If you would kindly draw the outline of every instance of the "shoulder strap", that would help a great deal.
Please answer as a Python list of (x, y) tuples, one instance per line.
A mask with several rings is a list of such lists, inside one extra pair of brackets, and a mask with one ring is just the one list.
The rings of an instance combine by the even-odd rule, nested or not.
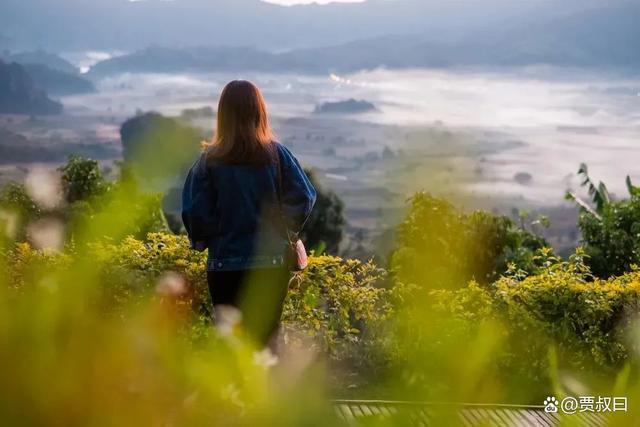
[(282, 204), (282, 195), (283, 191), (282, 188), (283, 186), (282, 167), (279, 149), (277, 144), (274, 140), (274, 159), (276, 167), (276, 193), (278, 206), (278, 210), (280, 215), (284, 231), (288, 234), (287, 228), (284, 220)]
[(276, 176), (276, 188), (277, 198), (282, 225), (286, 235), (287, 239), (290, 241), (297, 238), (296, 234), (291, 232), (287, 226), (284, 218), (282, 206), (283, 180), (283, 174), (280, 150), (277, 142), (274, 142), (275, 152)]
[(282, 174), (282, 168), (280, 156), (280, 151), (278, 147), (276, 142), (274, 142), (275, 154), (276, 174), (276, 190), (277, 194), (278, 202), (281, 208), (282, 200), (282, 179), (283, 181)]

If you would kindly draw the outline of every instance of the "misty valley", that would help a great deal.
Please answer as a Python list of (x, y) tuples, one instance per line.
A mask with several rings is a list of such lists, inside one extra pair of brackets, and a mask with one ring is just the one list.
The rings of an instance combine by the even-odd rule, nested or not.
[(563, 2), (516, 2), (497, 0), (443, 2), (422, 0), (374, 1), (286, 7), (271, 2), (216, 0), (58, 2), (54, 8), (44, 0), (5, 0), (0, 19), (0, 183), (22, 179), (33, 163), (55, 168), (74, 153), (100, 160), (108, 169), (123, 156), (119, 128), (127, 119), (153, 110), (200, 131), (203, 139), (212, 137), (218, 93), (230, 79), (252, 79), (264, 90), (279, 139), (296, 151), (325, 187), (332, 189), (345, 201), (349, 238), (343, 246), (372, 248), (400, 218), (408, 196), (419, 190), (445, 195), (463, 206), (493, 209), (515, 216), (520, 208), (548, 213), (553, 219), (545, 237), (561, 251), (578, 243), (574, 205), (563, 202), (564, 192), (580, 187), (576, 173), (579, 163), (587, 162), (594, 177), (607, 182), (614, 195), (625, 191), (625, 174), (637, 175), (638, 142), (640, 133), (640, 58), (638, 51), (640, 8), (635, 1), (570, 0)]
[[(419, 69), (391, 70), (383, 68), (341, 75), (248, 72), (184, 73), (115, 73), (100, 77), (75, 73), (76, 78), (87, 82), (74, 93), (50, 97), (64, 108), (47, 114), (7, 114), (0, 116), (0, 181), (22, 180), (33, 163), (56, 169), (72, 153), (98, 159), (108, 171), (121, 158), (120, 127), (128, 118), (153, 110), (198, 130), (204, 139), (210, 138), (215, 124), (216, 95), (229, 80), (240, 77), (255, 81), (265, 92), (279, 140), (294, 149), (306, 166), (313, 169), (322, 185), (336, 192), (344, 202), (348, 228), (343, 248), (370, 256), (404, 212), (407, 197), (421, 189), (452, 198), (464, 206), (491, 209), (515, 216), (515, 206), (550, 215), (553, 224), (545, 236), (561, 250), (574, 246), (578, 238), (574, 228), (575, 208), (562, 202), (565, 191), (579, 187), (575, 171), (580, 162), (588, 162), (594, 175), (610, 183), (613, 193), (624, 190), (624, 176), (635, 168), (639, 150), (640, 116), (637, 106), (640, 79), (626, 75), (548, 67), (527, 67), (496, 71), (480, 69)], [(175, 196), (165, 205), (176, 214), (180, 206)], [(72, 58), (88, 57), (76, 54)]]

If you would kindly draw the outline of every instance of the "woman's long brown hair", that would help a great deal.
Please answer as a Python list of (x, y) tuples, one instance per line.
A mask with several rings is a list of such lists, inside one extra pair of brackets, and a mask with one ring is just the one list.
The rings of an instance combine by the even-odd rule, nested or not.
[(271, 160), (273, 153), (273, 143), (274, 136), (270, 127), (268, 119), (266, 104), (260, 91), (253, 83), (242, 80), (235, 80), (226, 85), (220, 97), (217, 118), (217, 127), (213, 141), (204, 144), (208, 160), (232, 164), (249, 164), (253, 165), (264, 164)]

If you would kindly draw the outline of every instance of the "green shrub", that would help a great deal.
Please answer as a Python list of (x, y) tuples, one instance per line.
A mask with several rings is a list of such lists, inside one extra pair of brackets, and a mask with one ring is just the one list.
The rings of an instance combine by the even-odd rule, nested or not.
[(522, 280), (506, 277), (495, 284), (494, 304), (504, 322), (509, 326), (510, 348), (505, 349), (511, 361), (521, 365), (512, 367), (519, 375), (538, 383), (547, 381), (550, 369), (548, 356), (551, 345), (560, 370), (570, 372), (586, 381), (609, 379), (627, 363), (635, 359), (631, 331), (637, 318), (640, 299), (640, 274), (634, 272), (607, 280), (594, 280), (586, 264), (583, 253), (579, 250), (569, 261), (552, 264), (540, 274)]
[(5, 274), (4, 278), (9, 288), (18, 292), (33, 289), (44, 291), (52, 283), (48, 283), (46, 278), (59, 271), (70, 268), (71, 264), (71, 257), (54, 252), (48, 251), (35, 250), (27, 243), (18, 243), (10, 249), (2, 252), (2, 262), (0, 262), (5, 268)]
[(597, 277), (606, 278), (622, 274), (631, 270), (633, 265), (640, 264), (640, 188), (633, 185), (629, 176), (626, 181), (629, 198), (621, 200), (614, 200), (609, 193), (605, 184), (601, 182), (597, 184), (589, 177), (587, 164), (581, 164), (578, 174), (583, 178), (582, 186), (586, 187), (591, 198), (591, 205), (572, 192), (567, 193), (567, 199), (576, 201), (581, 209), (578, 225), (582, 233), (583, 244), (589, 257), (587, 261), (592, 271)]
[[(373, 264), (327, 256), (311, 257), (309, 268), (293, 278), (283, 314), (283, 321), (291, 333), (296, 332), (310, 338), (313, 346), (336, 360), (349, 360), (365, 364), (366, 360), (358, 359), (365, 353), (358, 348), (372, 345), (392, 311), (391, 291), (381, 286), (387, 274)], [(129, 237), (118, 243), (98, 242), (90, 245), (85, 256), (91, 260), (97, 285), (100, 304), (107, 312), (121, 314), (122, 309), (146, 304), (148, 300), (155, 297), (158, 281), (168, 273), (175, 273), (184, 281), (187, 291), (181, 304), (192, 307), (194, 318), (210, 314), (211, 310), (206, 279), (206, 254), (190, 250), (186, 237), (163, 233), (150, 233), (145, 241)], [(72, 267), (73, 256), (35, 250), (27, 244), (19, 244), (4, 255), (10, 270), (9, 278), (14, 288), (30, 286), (35, 276)]]
[(518, 269), (530, 272), (537, 268), (534, 262), (535, 251), (547, 245), (543, 239), (514, 225), (510, 219), (481, 211), (466, 214), (459, 211), (445, 200), (433, 197), (425, 193), (418, 193), (411, 200), (411, 207), (407, 216), (397, 229), (397, 248), (392, 256), (391, 264), (400, 281), (404, 283), (415, 283), (427, 288), (458, 288), (472, 279), (483, 285), (491, 283), (508, 269), (509, 264), (515, 264)]
[[(179, 261), (177, 254), (157, 257), (158, 245), (173, 242), (156, 235), (147, 243), (128, 241), (119, 246), (97, 248), (91, 253), (63, 255), (35, 250), (23, 243), (2, 252), (0, 263), (0, 364), (0, 417), (3, 425), (31, 425), (82, 426), (86, 425), (129, 426), (149, 425), (212, 426), (300, 425), (310, 419), (321, 420), (318, 425), (336, 425), (337, 420), (323, 394), (319, 371), (312, 362), (273, 372), (256, 358), (253, 349), (240, 342), (222, 339), (209, 328), (198, 326), (180, 301), (163, 292), (145, 292), (154, 286), (151, 279), (163, 273), (154, 269), (159, 266), (190, 269)], [(104, 296), (114, 288), (131, 290), (113, 304), (114, 298)], [(183, 241), (167, 245), (167, 250), (179, 251)], [(121, 282), (135, 276), (136, 283), (145, 285), (141, 293), (136, 284)], [(108, 275), (109, 269), (123, 271)]]
[[(62, 184), (68, 204), (62, 212), (68, 226), (70, 240), (77, 239), (79, 235), (82, 242), (105, 239), (121, 240), (129, 235), (143, 240), (149, 233), (169, 231), (168, 225), (162, 209), (162, 197), (160, 193), (142, 191), (132, 174), (125, 169), (121, 171), (120, 179), (110, 182), (104, 180), (96, 161), (78, 156), (71, 156), (67, 164), (59, 169), (62, 173)], [(99, 218), (104, 226), (99, 229), (95, 228)]]
[[(79, 253), (72, 247), (67, 248), (67, 254), (36, 250), (25, 243), (18, 244), (2, 255), (7, 265), (7, 279), (15, 293), (25, 291), (46, 292), (52, 277), (73, 274), (84, 261), (91, 265), (90, 282), (93, 288), (89, 301), (96, 315), (121, 320), (125, 324), (131, 321), (131, 317), (149, 305), (164, 298), (158, 291), (158, 284), (167, 279), (183, 281), (186, 292), (173, 300), (173, 304), (185, 313), (190, 320), (180, 330), (195, 343), (208, 339), (213, 333), (210, 317), (212, 311), (206, 281), (206, 254), (190, 250), (186, 237), (163, 233), (152, 233), (143, 241), (130, 236), (119, 242), (100, 241), (90, 244)], [(331, 376), (331, 383), (342, 392), (347, 384), (361, 385), (374, 381), (375, 376), (384, 370), (388, 362), (380, 343), (388, 339), (390, 321), (394, 307), (394, 291), (386, 288), (386, 272), (373, 264), (327, 256), (311, 257), (308, 269), (295, 275), (291, 282), (282, 317), (285, 341), (292, 345), (298, 345), (327, 357), (335, 369)]]
[(42, 213), (42, 209), (37, 204), (29, 195), (23, 185), (14, 182), (10, 182), (4, 185), (0, 193), (0, 234), (21, 241), (26, 240), (26, 229), (30, 221), (34, 221), (41, 217)]
[(72, 155), (64, 166), (60, 167), (62, 185), (67, 203), (73, 203), (77, 201), (86, 200), (93, 198), (103, 193), (107, 188), (107, 184), (103, 177), (98, 162), (94, 160), (84, 158), (77, 155)]
[(191, 250), (186, 237), (163, 233), (150, 233), (144, 241), (131, 237), (125, 238), (121, 243), (95, 243), (89, 248), (90, 256), (95, 260), (100, 276), (99, 281), (107, 297), (113, 299), (114, 307), (124, 306), (133, 300), (143, 303), (154, 294), (156, 285), (161, 277), (168, 273), (178, 274), (184, 281), (188, 291), (186, 295), (188, 304), (193, 307), (197, 315), (209, 312), (206, 279), (206, 254)]
[(336, 257), (323, 256), (311, 258), (308, 269), (294, 277), (284, 308), (283, 320), (290, 331), (297, 331), (311, 338), (319, 350), (328, 354), (333, 360), (348, 362), (350, 366), (360, 369), (375, 369), (374, 363), (379, 355), (376, 347), (388, 331), (388, 321), (393, 312), (393, 291), (382, 287), (386, 278), (386, 272), (370, 262), (365, 263), (357, 260), (345, 260)]
[[(560, 387), (568, 377), (597, 388), (629, 362), (634, 362), (635, 343), (628, 338), (636, 317), (640, 295), (640, 271), (609, 280), (594, 280), (585, 264), (584, 253), (578, 252), (567, 262), (559, 261), (546, 250), (534, 257), (540, 267), (539, 274), (528, 275), (516, 268), (490, 286), (480, 286), (473, 282), (462, 289), (425, 291), (419, 287), (397, 284), (390, 290), (386, 272), (369, 263), (326, 256), (311, 258), (309, 269), (295, 276), (285, 306), (283, 317), (287, 340), (300, 342), (329, 356), (342, 396), (347, 385), (367, 385), (357, 393), (369, 393), (375, 387), (377, 397), (436, 398), (445, 394), (450, 400), (465, 401), (484, 400), (535, 404), (545, 394)], [(77, 254), (71, 246), (65, 254), (34, 250), (27, 244), (18, 244), (4, 252), (1, 260), (14, 300), (22, 294), (55, 295), (82, 270), (87, 283), (77, 282), (73, 286), (90, 286), (89, 309), (96, 318), (115, 319), (126, 325), (148, 306), (166, 299), (157, 287), (170, 272), (183, 279), (188, 291), (173, 302), (190, 320), (180, 326), (194, 344), (212, 339), (212, 327), (203, 317), (202, 305), (209, 305), (204, 271), (206, 255), (189, 250), (185, 237), (155, 232), (143, 241), (130, 237), (118, 243), (99, 242), (89, 245), (87, 253)]]
[[(440, 372), (435, 372), (413, 364), (409, 365), (414, 372), (439, 384), (450, 384), (462, 359), (454, 359), (456, 364), (448, 364), (446, 359), (459, 352), (472, 356), (487, 349), (468, 344), (482, 342), (489, 346), (490, 359), (477, 374), (509, 391), (499, 400), (528, 401), (535, 402), (553, 389), (554, 370), (595, 387), (601, 386), (629, 362), (635, 359), (635, 344), (630, 335), (637, 320), (640, 297), (640, 272), (635, 271), (609, 280), (594, 279), (585, 263), (584, 253), (580, 249), (567, 262), (545, 255), (546, 262), (538, 275), (513, 274), (503, 277), (489, 287), (481, 287), (473, 283), (464, 289), (431, 291), (425, 301), (415, 303), (416, 307), (407, 309), (403, 327), (410, 329), (411, 340), (404, 334), (399, 334), (399, 348), (407, 353), (407, 359), (429, 358)], [(489, 339), (477, 340), (486, 330), (485, 325), (490, 325)]]
[(588, 212), (581, 212), (578, 225), (581, 231), (584, 245), (589, 258), (588, 264), (596, 276), (605, 278), (622, 274), (631, 270), (634, 264), (640, 264), (640, 196), (637, 195), (625, 200), (613, 201), (602, 208), (600, 219)]

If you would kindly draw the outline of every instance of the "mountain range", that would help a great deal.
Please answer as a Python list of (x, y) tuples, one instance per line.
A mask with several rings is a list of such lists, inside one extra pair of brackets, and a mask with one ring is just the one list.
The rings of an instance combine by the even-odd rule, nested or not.
[(372, 39), (389, 35), (421, 35), (430, 39), (454, 41), (505, 28), (517, 28), (573, 14), (582, 10), (622, 2), (626, 0), (566, 0), (558, 1), (512, 0), (370, 0), (360, 3), (315, 4), (286, 7), (256, 0), (3, 0), (0, 4), (0, 27), (5, 35), (22, 48), (40, 47), (55, 51), (86, 50), (137, 50), (153, 44), (172, 47), (207, 45), (250, 46), (264, 50), (279, 51), (341, 44), (360, 39)]
[(92, 82), (82, 77), (78, 68), (60, 56), (41, 50), (13, 53), (5, 53), (0, 56), (1, 59), (7, 63), (19, 63), (29, 75), (34, 86), (45, 91), (50, 94), (55, 95), (69, 95), (94, 92), (95, 88)]
[[(54, 51), (97, 50), (114, 50), (132, 52), (97, 64), (89, 73), (93, 78), (125, 71), (140, 72), (229, 71), (245, 70), (312, 73), (347, 72), (384, 66), (391, 68), (469, 66), (514, 66), (534, 64), (606, 68), (625, 68), (635, 72), (640, 65), (640, 0), (573, 0), (551, 1), (520, 0), (368, 0), (362, 3), (338, 3), (321, 6), (316, 4), (285, 7), (253, 0), (3, 0), (0, 4), (0, 29), (13, 44), (32, 49), (36, 47)], [(37, 63), (71, 74), (72, 65), (45, 55), (41, 49), (7, 60), (22, 63)]]
[(91, 70), (89, 75), (94, 78), (121, 72), (172, 72), (248, 70), (270, 72), (340, 73), (380, 67), (397, 68), (430, 67), (491, 67), (547, 64), (559, 66), (626, 69), (636, 73), (640, 68), (640, 24), (640, 2), (614, 1), (607, 4), (531, 23), (527, 26), (493, 28), (475, 36), (451, 38), (433, 38), (423, 34), (401, 35), (389, 35), (331, 46), (300, 49), (276, 53), (251, 48), (225, 46), (178, 48), (154, 46), (98, 63)]
[(618, 2), (614, 0), (607, 4), (570, 14), (532, 22), (527, 26), (494, 28), (472, 36), (455, 39), (440, 40), (420, 35), (406, 35), (386, 36), (374, 39), (356, 41), (338, 46), (293, 51), (286, 55), (288, 62), (295, 64), (330, 64), (333, 69), (340, 71), (351, 71), (385, 66), (390, 68), (468, 66), (516, 66), (538, 64), (584, 67), (617, 67), (638, 71), (640, 64), (640, 1)]
[(70, 74), (78, 74), (79, 70), (71, 63), (58, 55), (50, 53), (41, 49), (36, 50), (24, 51), (2, 55), (2, 59), (6, 62), (16, 62), (22, 64), (36, 64), (43, 65), (51, 69)]
[(39, 115), (58, 114), (62, 112), (63, 108), (61, 104), (52, 100), (47, 96), (46, 92), (35, 86), (31, 77), (22, 65), (15, 63), (6, 63), (0, 59), (0, 113), (17, 114), (28, 114)]
[(96, 89), (93, 83), (75, 74), (68, 73), (50, 68), (46, 65), (30, 63), (22, 65), (32, 79), (35, 86), (46, 90), (48, 94), (60, 96), (95, 92)]

